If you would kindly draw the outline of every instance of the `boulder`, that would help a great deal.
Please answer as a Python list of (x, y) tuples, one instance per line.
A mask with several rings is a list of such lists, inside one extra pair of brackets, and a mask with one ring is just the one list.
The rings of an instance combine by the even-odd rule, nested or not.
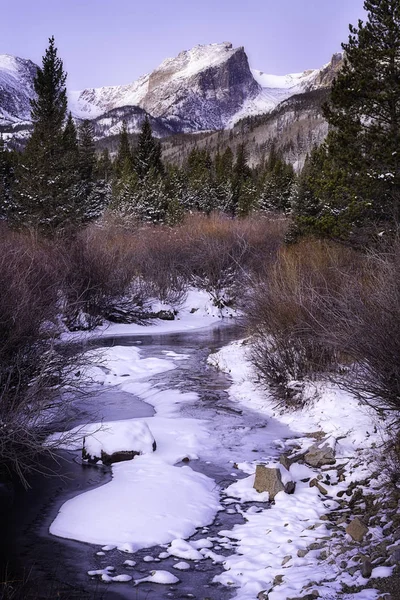
[(102, 425), (87, 433), (83, 440), (82, 459), (92, 464), (97, 464), (100, 460), (104, 464), (108, 466), (114, 463), (128, 460), (132, 460), (135, 456), (154, 452), (156, 449), (156, 442), (146, 422), (138, 421), (131, 421), (125, 422), (121, 421)]
[(260, 493), (264, 492), (268, 492), (270, 501), (274, 500), (275, 496), (280, 492), (285, 490), (285, 486), (282, 481), (280, 470), (277, 468), (269, 468), (262, 465), (257, 465), (254, 486), (253, 486), (256, 491)]
[(368, 528), (363, 521), (362, 521), (357, 517), (353, 519), (346, 529), (346, 533), (356, 542), (361, 542), (366, 534), (368, 533)]
[(325, 465), (333, 465), (336, 461), (334, 448), (337, 441), (331, 440), (332, 444), (325, 440), (325, 441), (318, 443), (312, 445), (304, 455), (304, 461), (310, 466), (318, 468)]

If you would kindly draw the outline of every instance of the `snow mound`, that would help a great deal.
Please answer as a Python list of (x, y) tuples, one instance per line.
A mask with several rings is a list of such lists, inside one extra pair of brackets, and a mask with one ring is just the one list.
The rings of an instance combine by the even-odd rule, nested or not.
[(174, 539), (171, 544), (167, 551), (171, 555), (179, 558), (183, 558), (187, 560), (202, 560), (203, 558), (202, 554), (197, 550), (188, 542), (182, 539)]
[(92, 426), (93, 432), (88, 431), (84, 441), (84, 445), (85, 453), (93, 458), (95, 457), (100, 458), (104, 452), (109, 455), (119, 452), (129, 452), (133, 451), (142, 454), (151, 454), (155, 448), (155, 441), (148, 425), (142, 421), (130, 421), (114, 422), (110, 423), (103, 429), (97, 430)]

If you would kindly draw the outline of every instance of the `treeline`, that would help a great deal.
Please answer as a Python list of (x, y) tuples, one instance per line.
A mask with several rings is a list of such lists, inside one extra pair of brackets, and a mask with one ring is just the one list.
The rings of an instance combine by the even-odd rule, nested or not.
[(67, 112), (66, 79), (61, 59), (57, 55), (54, 39), (52, 37), (34, 82), (37, 97), (32, 102), (31, 116), (34, 129), (23, 152), (8, 150), (0, 137), (0, 217), (15, 228), (32, 227), (47, 235), (63, 232), (71, 233), (108, 211), (140, 222), (177, 224), (188, 213), (197, 211), (207, 214), (220, 211), (230, 216), (245, 216), (254, 211), (289, 213), (295, 197), (296, 179), (293, 168), (272, 148), (267, 161), (255, 168), (250, 169), (245, 145), (240, 145), (235, 155), (229, 147), (212, 158), (206, 150), (193, 149), (182, 168), (163, 163), (160, 142), (153, 135), (149, 119), (145, 117), (135, 148), (131, 148), (127, 127), (124, 122), (119, 138), (118, 150), (113, 161), (107, 149), (96, 155), (92, 124), (86, 120), (76, 125), (71, 114)]
[(223, 153), (217, 153), (213, 160), (207, 150), (194, 148), (181, 168), (176, 166), (164, 165), (161, 159), (160, 143), (152, 137), (149, 120), (145, 119), (135, 150), (130, 148), (126, 128), (121, 132), (119, 148), (113, 167), (114, 172), (113, 197), (109, 207), (111, 211), (135, 218), (140, 222), (176, 224), (181, 221), (185, 214), (197, 211), (208, 215), (216, 211), (229, 215), (243, 217), (254, 211), (289, 213), (295, 192), (295, 175), (292, 166), (285, 163), (275, 150), (271, 151), (268, 161), (254, 170), (249, 167), (245, 145), (240, 145), (235, 156), (229, 146)]

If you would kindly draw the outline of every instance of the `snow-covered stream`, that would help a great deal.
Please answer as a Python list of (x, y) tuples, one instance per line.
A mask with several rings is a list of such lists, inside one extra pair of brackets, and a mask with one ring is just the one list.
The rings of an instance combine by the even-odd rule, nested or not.
[[(341, 582), (364, 586), (368, 581), (338, 565), (332, 527), (322, 518), (341, 507), (334, 497), (344, 495), (349, 482), (365, 479), (370, 469), (359, 460), (359, 451), (376, 446), (379, 435), (370, 416), (336, 389), (324, 390), (319, 401), (301, 413), (276, 414), (264, 390), (257, 385), (246, 356), (246, 344), (230, 344), (243, 333), (233, 324), (218, 322), (199, 330), (173, 331), (173, 324), (130, 335), (125, 329), (116, 337), (101, 334), (88, 351), (102, 360), (89, 370), (94, 393), (72, 406), (73, 440), (69, 439), (59, 470), (66, 480), (34, 480), (32, 490), (19, 495), (4, 531), (1, 551), (13, 568), (29, 570), (29, 577), (48, 599), (55, 589), (63, 597), (91, 598), (95, 597), (160, 600), (188, 598), (199, 600), (255, 600), (261, 590), (269, 590), (268, 599), (279, 600), (296, 597), (313, 584), (323, 598), (374, 600), (379, 596), (375, 589), (340, 596)], [(330, 493), (308, 483), (321, 472), (304, 464), (293, 464), (288, 471), (277, 463), (280, 453), (295, 448), (307, 449), (315, 442), (315, 432), (334, 441), (337, 459), (346, 469), (347, 484), (330, 465), (325, 470), (323, 483)], [(278, 465), (284, 478), (297, 482), (295, 494), (278, 493), (271, 511), (267, 492), (257, 493), (253, 488), (256, 463)], [(92, 453), (126, 450), (131, 435), (139, 436), (144, 454), (109, 467), (81, 465), (82, 438)], [(391, 575), (391, 567), (376, 566), (371, 578)], [(383, 539), (382, 526), (369, 531), (375, 541)], [(336, 526), (336, 539), (345, 541), (345, 532)], [(349, 563), (358, 550), (350, 546)]]
[[(223, 324), (187, 333), (182, 332), (100, 339), (95, 343), (101, 348), (103, 365), (92, 373), (99, 383), (105, 382), (107, 390), (80, 401), (74, 417), (75, 425), (93, 422), (138, 418), (147, 422), (157, 441), (158, 449), (152, 456), (138, 457), (133, 461), (113, 465), (113, 480), (109, 469), (99, 466), (80, 466), (79, 451), (67, 453), (68, 462), (61, 462), (60, 472), (68, 478), (62, 483), (58, 479), (33, 482), (33, 488), (18, 499), (9, 528), (9, 538), (14, 537), (14, 549), (8, 548), (10, 563), (22, 563), (27, 570), (34, 566), (31, 577), (38, 578), (38, 584), (48, 588), (48, 580), (55, 579), (55, 587), (78, 589), (82, 592), (107, 587), (96, 578), (91, 579), (87, 573), (113, 566), (112, 576), (127, 575), (135, 579), (148, 577), (152, 571), (167, 571), (181, 580), (178, 585), (157, 585), (150, 580), (135, 588), (131, 582), (111, 584), (107, 597), (135, 598), (180, 598), (192, 593), (196, 598), (225, 599), (234, 595), (230, 588), (212, 582), (214, 576), (222, 572), (222, 557), (232, 553), (233, 543), (217, 533), (244, 521), (234, 504), (220, 503), (220, 490), (236, 480), (239, 475), (233, 463), (255, 459), (268, 446), (269, 426), (254, 410), (233, 408), (228, 397), (229, 377), (205, 364), (209, 355), (239, 336), (236, 326)], [(159, 544), (186, 537), (198, 540), (197, 561), (184, 561), (192, 555), (182, 546), (168, 554)], [(126, 488), (123, 478), (118, 488), (118, 471), (127, 471), (130, 482)], [(131, 480), (136, 474), (128, 468), (136, 468), (143, 461), (136, 484)], [(173, 514), (175, 502), (182, 503), (177, 521)], [(283, 437), (290, 436), (290, 429), (283, 425), (280, 432)], [(138, 493), (128, 496), (130, 483)], [(104, 546), (117, 546), (121, 549), (101, 550)], [(124, 564), (127, 559), (135, 561), (134, 567)], [(151, 513), (159, 509), (162, 516), (155, 514), (151, 523)], [(72, 539), (65, 539), (47, 534), (49, 527), (53, 534)], [(198, 559), (200, 551), (209, 558)], [(182, 511), (185, 505), (190, 505), (187, 514)], [(76, 538), (96, 545), (78, 542)], [(279, 432), (273, 427), (273, 437)]]

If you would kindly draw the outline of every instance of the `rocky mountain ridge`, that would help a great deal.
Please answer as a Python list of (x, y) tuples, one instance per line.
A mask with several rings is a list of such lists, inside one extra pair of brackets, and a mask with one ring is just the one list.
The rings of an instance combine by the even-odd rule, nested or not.
[[(158, 137), (164, 138), (177, 134), (220, 131), (233, 129), (242, 119), (273, 113), (290, 98), (317, 90), (328, 88), (342, 62), (342, 54), (336, 54), (330, 63), (322, 68), (283, 76), (270, 75), (250, 68), (247, 56), (243, 47), (234, 48), (230, 42), (218, 44), (199, 45), (174, 57), (164, 60), (158, 68), (128, 85), (94, 88), (69, 93), (69, 107), (77, 120), (88, 118), (93, 121), (96, 138), (100, 143), (117, 136), (123, 121), (127, 122), (129, 132), (133, 134), (138, 132), (145, 115), (150, 116), (153, 129)], [(34, 97), (33, 80), (37, 67), (30, 61), (4, 55), (0, 57), (0, 129), (6, 138), (24, 138), (30, 133), (30, 98)]]

